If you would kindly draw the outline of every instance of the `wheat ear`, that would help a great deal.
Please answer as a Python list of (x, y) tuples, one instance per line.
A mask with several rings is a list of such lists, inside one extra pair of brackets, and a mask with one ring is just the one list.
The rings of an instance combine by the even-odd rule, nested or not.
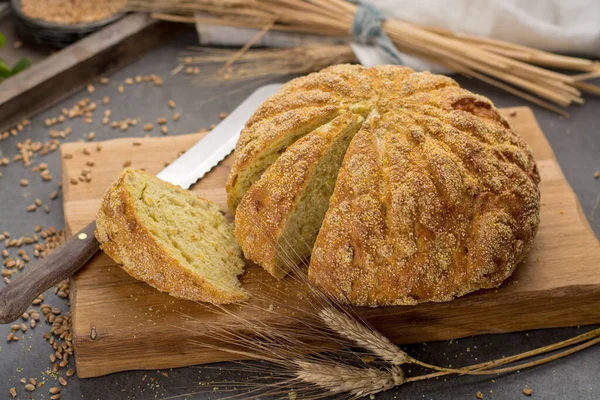
[(373, 330), (353, 318), (342, 312), (331, 307), (326, 307), (319, 311), (318, 315), (327, 326), (341, 336), (356, 343), (358, 346), (370, 351), (392, 365), (399, 366), (407, 362), (410, 357), (387, 338), (376, 330)]
[(346, 365), (342, 364), (334, 366), (317, 362), (307, 361), (296, 361), (295, 364), (297, 368), (295, 372), (297, 379), (307, 384), (315, 386), (333, 395), (345, 393), (360, 397), (384, 391), (403, 384), (406, 380), (402, 371), (398, 366), (393, 366), (389, 369), (363, 368)]

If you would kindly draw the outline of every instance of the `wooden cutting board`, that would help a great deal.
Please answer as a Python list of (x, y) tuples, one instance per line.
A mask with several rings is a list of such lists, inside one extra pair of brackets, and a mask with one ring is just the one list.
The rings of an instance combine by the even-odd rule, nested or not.
[[(501, 110), (508, 120), (530, 145), (537, 159), (542, 179), (541, 224), (531, 252), (525, 263), (519, 267), (511, 279), (497, 290), (480, 291), (446, 303), (358, 310), (371, 323), (396, 342), (405, 343), (442, 340), (480, 334), (600, 323), (600, 246), (583, 213), (530, 109), (524, 107)], [(71, 301), (77, 369), (79, 377), (93, 377), (124, 370), (165, 368), (213, 362), (231, 359), (230, 355), (192, 345), (191, 340), (205, 340), (202, 329), (217, 317), (198, 304), (175, 299), (131, 278), (107, 256), (102, 253), (93, 258), (72, 280)], [(173, 137), (119, 139), (98, 143), (68, 143), (61, 147), (64, 212), (68, 233), (76, 232), (94, 218), (105, 189), (118, 175), (125, 163), (155, 173), (200, 139), (202, 133)], [(193, 187), (193, 191), (226, 207), (224, 184), (232, 161), (231, 155)], [(272, 278), (259, 267), (249, 266), (242, 280), (249, 292), (258, 291), (259, 282), (272, 282)], [(71, 177), (78, 177), (84, 167), (92, 169), (92, 182), (71, 184)], [(193, 330), (188, 324), (182, 313), (194, 318)], [(86, 162), (93, 159), (94, 167), (87, 167)], [(89, 149), (91, 154), (85, 155), (83, 149)], [(102, 151), (95, 150), (100, 143)]]

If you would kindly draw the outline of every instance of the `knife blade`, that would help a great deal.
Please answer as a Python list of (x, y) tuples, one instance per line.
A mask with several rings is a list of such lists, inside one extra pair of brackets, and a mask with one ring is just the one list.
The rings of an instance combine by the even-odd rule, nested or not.
[(157, 177), (163, 180), (187, 189), (195, 183), (233, 151), (242, 130), (246, 122), (256, 110), (260, 104), (280, 88), (282, 84), (272, 84), (263, 86), (255, 91), (219, 124), (197, 143), (159, 173)]
[[(94, 235), (97, 223), (93, 221), (45, 258), (28, 267), (26, 271), (7, 285), (0, 289), (0, 324), (9, 323), (19, 318), (37, 296), (59, 282), (67, 278), (83, 266), (95, 254), (99, 251), (99, 244)], [(240, 134), (246, 122), (267, 97), (275, 93), (281, 85), (273, 84), (260, 87), (215, 128), (181, 156), (157, 175), (159, 178), (187, 189), (208, 172), (233, 151)]]

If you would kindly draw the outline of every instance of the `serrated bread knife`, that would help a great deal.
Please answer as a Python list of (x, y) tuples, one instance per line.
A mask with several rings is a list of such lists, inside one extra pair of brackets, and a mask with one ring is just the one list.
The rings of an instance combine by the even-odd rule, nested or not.
[[(77, 233), (49, 255), (29, 267), (14, 280), (0, 290), (0, 323), (5, 324), (18, 319), (26, 310), (37, 296), (59, 282), (69, 277), (83, 266), (95, 254), (99, 251), (99, 244), (95, 237), (96, 222), (94, 221)], [(214, 129), (157, 175), (161, 179), (186, 189), (195, 183), (233, 151), (240, 134), (246, 122), (265, 99), (279, 90), (280, 84), (272, 84), (261, 87), (254, 92)]]

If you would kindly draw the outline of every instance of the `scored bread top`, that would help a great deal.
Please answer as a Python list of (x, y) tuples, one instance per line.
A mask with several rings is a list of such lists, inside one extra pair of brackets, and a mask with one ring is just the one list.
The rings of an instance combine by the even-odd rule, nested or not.
[(304, 116), (315, 110), (335, 109), (337, 114), (358, 109), (366, 116), (365, 121), (350, 143), (311, 256), (309, 278), (317, 285), (344, 302), (370, 306), (419, 303), (425, 301), (446, 301), (478, 289), (495, 287), (502, 283), (525, 257), (537, 232), (540, 202), (538, 170), (529, 148), (501, 116), (489, 100), (462, 89), (450, 78), (393, 66), (365, 67), (349, 65), (338, 65), (290, 82), (262, 106), (243, 131), (236, 151), (238, 155), (227, 186), (229, 203), (234, 205), (286, 147), (281, 145), (282, 136), (292, 142), (316, 128), (293, 119), (281, 129), (269, 122), (276, 118), (289, 119), (291, 115)]
[(239, 247), (233, 233), (233, 225), (228, 222), (217, 205), (175, 185), (168, 183), (140, 170), (125, 169), (107, 191), (97, 216), (96, 236), (101, 245), (101, 249), (133, 277), (175, 297), (196, 301), (205, 301), (213, 303), (230, 303), (245, 300), (249, 295), (240, 285), (237, 276), (243, 273), (244, 264)]

